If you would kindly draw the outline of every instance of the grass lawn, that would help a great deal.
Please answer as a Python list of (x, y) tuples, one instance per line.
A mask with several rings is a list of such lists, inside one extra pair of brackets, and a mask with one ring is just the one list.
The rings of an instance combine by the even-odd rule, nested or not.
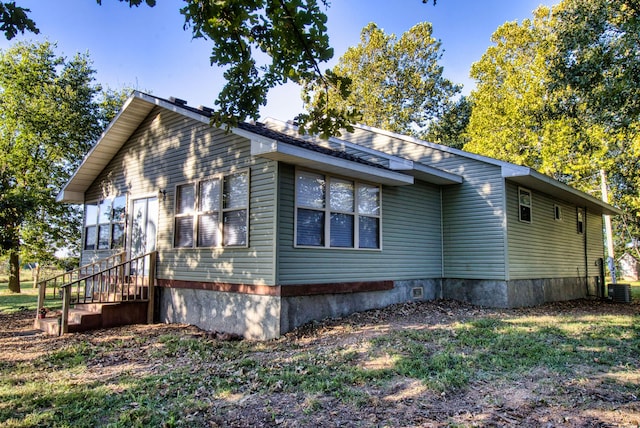
[[(223, 342), (188, 326), (133, 326), (54, 338), (0, 333), (0, 426), (12, 427), (73, 427), (280, 426), (497, 426), (634, 426), (640, 423), (640, 318), (638, 300), (629, 305), (589, 301), (570, 302), (513, 310), (484, 309), (453, 302), (431, 302), (408, 304), (308, 326), (277, 340), (265, 342)], [(0, 322), (19, 322), (19, 308), (3, 301), (8, 295), (1, 289)], [(634, 299), (640, 299), (640, 285), (633, 286)], [(31, 305), (28, 301), (10, 300), (16, 305)]]
[[(34, 318), (37, 307), (38, 289), (33, 287), (33, 281), (25, 281), (21, 282), (21, 293), (14, 293), (8, 290), (8, 278), (0, 276), (0, 313), (10, 314), (26, 310), (34, 311)], [(45, 305), (48, 309), (56, 310), (61, 309), (61, 301), (53, 300), (46, 300)]]
[(631, 297), (633, 301), (640, 302), (640, 281), (635, 281), (637, 282), (630, 282), (631, 287), (630, 288), (631, 293)]

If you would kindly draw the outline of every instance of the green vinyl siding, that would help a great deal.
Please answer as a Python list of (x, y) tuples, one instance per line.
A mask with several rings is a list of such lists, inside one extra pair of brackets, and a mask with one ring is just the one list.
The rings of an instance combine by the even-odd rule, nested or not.
[(463, 279), (487, 279), (504, 280), (506, 275), (505, 260), (505, 228), (503, 195), (504, 191), (504, 183), (499, 166), (457, 154), (453, 151), (440, 150), (436, 146), (387, 136), (362, 129), (357, 129), (347, 138), (352, 142), (390, 154), (426, 164), (463, 177), (463, 183), (458, 185), (442, 186), (442, 192), (444, 277)]
[(505, 279), (505, 258), (504, 209), (502, 197), (504, 182), (495, 168), (487, 168), (478, 163), (470, 162), (466, 167), (465, 182), (460, 185), (443, 188), (444, 265), (444, 277), (463, 279), (484, 279), (501, 280)]
[(295, 167), (285, 164), (280, 164), (279, 183), (278, 283), (283, 285), (321, 283), (441, 278), (441, 262), (440, 193), (438, 187), (418, 182), (414, 186), (382, 187), (382, 250), (294, 248), (294, 198), (295, 190), (294, 175)]
[[(602, 220), (596, 215), (587, 215), (587, 234), (577, 233), (577, 206), (553, 198), (540, 192), (532, 191), (532, 219), (530, 224), (518, 220), (518, 185), (507, 182), (507, 204), (509, 271), (510, 279), (560, 278), (565, 277), (586, 277), (585, 267), (590, 263), (594, 265), (590, 270), (589, 275), (596, 275), (595, 258), (586, 263), (585, 257), (593, 258), (599, 252), (595, 249), (600, 246), (599, 258), (602, 254)], [(556, 220), (553, 209), (557, 205), (562, 209), (562, 220)], [(593, 246), (587, 246), (589, 254), (585, 254), (585, 239), (594, 241)]]
[(588, 276), (598, 276), (600, 272), (597, 262), (598, 259), (603, 258), (606, 264), (605, 247), (604, 224), (603, 216), (587, 211), (587, 222), (586, 226), (587, 236), (587, 262)]
[[(105, 168), (86, 193), (86, 200), (95, 200), (110, 194), (128, 193), (129, 200), (138, 198), (158, 195), (159, 190), (166, 190), (166, 198), (160, 200), (157, 240), (157, 248), (159, 252), (158, 278), (191, 281), (203, 281), (256, 284), (274, 284), (274, 270), (275, 249), (273, 240), (275, 225), (275, 202), (276, 162), (250, 158), (250, 140), (214, 128), (181, 115), (157, 107), (149, 115)], [(216, 175), (217, 174), (250, 169), (249, 248), (213, 248), (173, 249), (174, 207), (176, 186)]]

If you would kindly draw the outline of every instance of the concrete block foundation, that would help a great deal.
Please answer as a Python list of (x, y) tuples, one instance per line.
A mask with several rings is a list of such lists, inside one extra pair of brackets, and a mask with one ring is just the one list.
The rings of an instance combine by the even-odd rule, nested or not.
[(480, 306), (506, 308), (527, 307), (540, 305), (547, 302), (573, 300), (597, 295), (597, 290), (598, 277), (585, 278), (570, 277), (562, 278), (515, 280), (508, 281), (492, 280), (443, 279), (442, 298), (463, 301)]
[(329, 294), (305, 296), (282, 297), (281, 329), (283, 333), (294, 329), (310, 321), (341, 317), (356, 312), (385, 307), (397, 303), (419, 300), (432, 300), (440, 296), (440, 279), (426, 279), (422, 280), (395, 281), (393, 290), (354, 293), (346, 294)]
[(215, 291), (179, 288), (162, 288), (160, 299), (160, 321), (168, 323), (183, 323), (195, 325), (206, 330), (237, 334), (249, 339), (265, 340), (280, 336), (280, 297)]
[(265, 340), (275, 338), (310, 321), (344, 316), (355, 312), (384, 307), (392, 304), (415, 300), (430, 300), (440, 297), (441, 279), (426, 279), (422, 280), (394, 281), (392, 289), (379, 291), (341, 292), (290, 296), (290, 288), (285, 295), (265, 295), (197, 289), (160, 287), (160, 321), (168, 323), (183, 323), (195, 325), (203, 329), (237, 334), (249, 339)]
[(442, 298), (463, 301), (480, 306), (508, 308), (534, 306), (547, 302), (583, 298), (595, 295), (598, 279), (594, 277), (589, 279), (581, 278), (559, 278), (504, 281), (494, 280), (442, 279), (422, 279), (388, 282), (387, 288), (349, 288), (349, 284), (325, 284), (321, 287), (281, 286), (268, 287), (268, 294), (200, 289), (160, 287), (160, 321), (170, 323), (185, 323), (195, 325), (203, 329), (238, 334), (248, 339), (265, 340), (275, 338), (311, 321), (345, 316), (355, 312), (381, 308), (398, 303), (420, 300), (431, 300)]

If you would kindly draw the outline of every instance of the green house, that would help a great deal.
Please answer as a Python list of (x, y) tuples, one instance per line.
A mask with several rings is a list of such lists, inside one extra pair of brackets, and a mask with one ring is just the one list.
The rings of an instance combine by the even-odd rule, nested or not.
[(90, 263), (124, 251), (128, 257), (156, 250), (156, 320), (187, 323), (206, 329), (240, 334), (248, 338), (271, 339), (307, 322), (412, 300), (447, 298), (493, 307), (517, 307), (597, 295), (602, 284), (599, 264), (603, 256), (603, 215), (615, 215), (621, 212), (595, 198), (527, 168), (370, 127), (356, 126), (354, 131), (326, 140), (298, 134), (295, 125), (269, 119), (262, 123), (244, 123), (228, 131), (209, 126), (211, 109), (190, 107), (183, 101), (134, 92), (61, 192), (58, 201), (84, 204), (82, 263)]

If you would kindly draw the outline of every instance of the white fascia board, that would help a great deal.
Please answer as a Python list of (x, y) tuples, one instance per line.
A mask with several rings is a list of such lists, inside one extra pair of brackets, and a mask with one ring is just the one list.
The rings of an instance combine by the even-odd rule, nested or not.
[(333, 137), (329, 141), (341, 144), (354, 150), (380, 157), (388, 160), (388, 168), (395, 171), (405, 171), (415, 177), (428, 182), (436, 184), (458, 184), (463, 182), (462, 177), (424, 164), (400, 157), (388, 154), (384, 152), (366, 147), (340, 139)]
[(293, 145), (266, 138), (258, 138), (252, 133), (251, 148), (251, 154), (275, 160), (289, 163), (343, 176), (355, 178), (380, 184), (394, 186), (409, 185), (414, 183), (414, 177), (386, 169), (360, 163), (317, 152)]
[[(101, 134), (96, 143), (89, 150), (81, 163), (68, 180), (66, 184), (61, 189), (56, 197), (56, 202), (78, 202), (78, 192), (73, 192), (66, 190), (70, 185), (78, 180), (80, 175), (87, 167), (96, 152), (100, 150), (104, 141), (118, 122), (120, 118), (124, 115), (128, 108), (135, 99), (140, 97), (141, 93), (134, 91), (125, 101), (119, 111)], [(81, 199), (83, 202), (84, 194)]]
[(440, 185), (462, 184), (463, 180), (463, 177), (459, 175), (451, 173), (420, 163), (416, 162), (413, 167), (414, 175), (421, 180)]
[[(85, 188), (89, 186), (93, 180), (102, 169), (105, 163), (113, 157), (126, 141), (130, 134), (129, 132), (122, 133), (122, 124), (126, 125), (127, 120), (131, 120), (130, 108), (134, 102), (140, 104), (140, 101), (148, 104), (148, 108), (141, 111), (148, 113), (155, 105), (165, 109), (205, 124), (210, 124), (210, 119), (204, 112), (200, 114), (189, 109), (184, 108), (159, 98), (134, 90), (123, 105), (119, 112), (102, 133), (97, 142), (89, 151), (80, 165), (56, 197), (57, 202), (78, 202), (77, 191), (70, 191), (69, 187), (75, 188), (79, 186)], [(132, 118), (137, 123), (144, 119), (143, 115)]]
[(414, 170), (414, 162), (410, 160), (398, 158), (399, 159), (389, 159), (388, 161), (388, 165), (389, 169), (400, 171)]
[(577, 206), (583, 206), (601, 213), (605, 215), (620, 215), (624, 212), (601, 200), (541, 173), (531, 168), (514, 165), (509, 165), (502, 168), (502, 177), (534, 190), (537, 190), (557, 198), (574, 204)]
[(63, 189), (63, 190), (59, 192), (56, 198), (56, 202), (78, 203), (80, 204), (84, 203), (84, 192), (75, 192)]
[(377, 134), (427, 147), (444, 152), (490, 164), (498, 166), (510, 166), (510, 163), (492, 158), (443, 145), (422, 140), (418, 138), (389, 131), (370, 126), (360, 124), (356, 124), (354, 127)]
[[(92, 179), (87, 180), (85, 176), (90, 176), (94, 178), (99, 172), (95, 172), (99, 167), (95, 166), (94, 157), (101, 157), (101, 152), (105, 152), (105, 147), (116, 144), (117, 148), (116, 151), (122, 146), (124, 138), (119, 137), (115, 139), (111, 139), (111, 133), (114, 132), (124, 115), (128, 114), (129, 108), (135, 100), (141, 99), (155, 105), (149, 96), (135, 90), (127, 99), (118, 113), (101, 134), (96, 143), (90, 149), (79, 166), (66, 183), (56, 197), (56, 201), (61, 202), (79, 202), (76, 200), (67, 199), (70, 197), (77, 200), (77, 196), (67, 196), (78, 192), (70, 192), (67, 190), (71, 185), (88, 187)], [(91, 173), (87, 173), (86, 170), (91, 170)]]
[(237, 128), (233, 128), (232, 132), (237, 135), (249, 139), (251, 142), (251, 154), (255, 156), (259, 156), (260, 154), (273, 152), (277, 151), (278, 145), (278, 141), (273, 139), (269, 138), (241, 129)]
[(190, 109), (180, 107), (180, 106), (152, 96), (143, 93), (137, 92), (136, 97), (150, 103), (181, 115), (206, 124), (210, 124), (210, 118), (203, 111), (202, 114), (195, 112)]
[[(341, 145), (345, 148), (347, 148), (387, 160), (389, 169), (396, 171), (403, 171), (423, 181), (441, 185), (460, 184), (464, 180), (461, 176), (438, 169), (427, 165), (371, 148), (337, 137), (330, 137), (328, 142)], [(276, 122), (280, 125), (290, 130), (298, 130), (297, 126), (272, 118), (266, 118), (265, 123), (272, 122)], [(412, 143), (417, 139), (411, 138)]]
[(531, 174), (532, 169), (530, 168), (513, 164), (507, 165), (502, 165), (501, 169), (501, 173), (503, 178), (514, 177), (526, 176)]

